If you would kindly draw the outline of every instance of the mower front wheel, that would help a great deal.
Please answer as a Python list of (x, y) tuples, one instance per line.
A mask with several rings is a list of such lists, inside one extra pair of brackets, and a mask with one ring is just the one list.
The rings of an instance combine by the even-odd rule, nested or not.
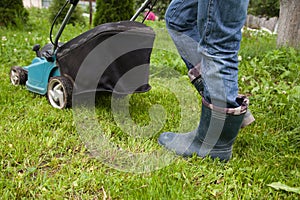
[(12, 85), (18, 86), (19, 85), (25, 85), (28, 77), (27, 72), (26, 70), (18, 66), (13, 66), (15, 67), (11, 67), (10, 74), (10, 78)]
[(73, 85), (72, 83), (69, 79), (65, 77), (60, 76), (58, 77), (51, 77), (48, 84), (47, 97), (51, 105), (55, 108), (62, 109), (70, 107), (72, 103), (72, 95)]

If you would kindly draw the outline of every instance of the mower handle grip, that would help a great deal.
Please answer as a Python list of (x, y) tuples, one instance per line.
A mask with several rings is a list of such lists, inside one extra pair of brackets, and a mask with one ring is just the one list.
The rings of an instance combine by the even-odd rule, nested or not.
[[(63, 21), (55, 38), (55, 42), (53, 43), (54, 47), (53, 48), (53, 53), (52, 51), (53, 55), (55, 51), (58, 47), (58, 42), (61, 35), (70, 18), (71, 18), (71, 16), (77, 5), (79, 1), (80, 0), (67, 0), (65, 3), (65, 4), (60, 11), (59, 14), (61, 14), (61, 12), (69, 2), (71, 5)], [(51, 39), (51, 36), (50, 37)]]
[(75, 6), (78, 4), (79, 0), (68, 0), (70, 4), (73, 4)]

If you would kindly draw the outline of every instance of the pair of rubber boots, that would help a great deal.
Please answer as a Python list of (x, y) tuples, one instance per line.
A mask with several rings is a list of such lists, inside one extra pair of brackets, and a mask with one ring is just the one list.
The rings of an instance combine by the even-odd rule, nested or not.
[[(181, 156), (188, 157), (192, 156), (195, 154), (200, 157), (210, 156), (212, 159), (218, 158), (223, 161), (228, 161), (232, 155), (232, 147), (240, 129), (250, 124), (255, 120), (248, 108), (249, 101), (246, 97), (239, 95), (236, 100), (240, 106), (236, 108), (223, 108), (215, 106), (209, 103), (202, 97), (202, 109), (200, 121), (198, 128), (191, 132), (183, 134), (178, 134), (170, 132), (166, 132), (161, 134), (158, 140), (159, 144)], [(203, 84), (201, 76), (195, 78), (192, 82), (200, 94), (202, 96), (203, 88)]]

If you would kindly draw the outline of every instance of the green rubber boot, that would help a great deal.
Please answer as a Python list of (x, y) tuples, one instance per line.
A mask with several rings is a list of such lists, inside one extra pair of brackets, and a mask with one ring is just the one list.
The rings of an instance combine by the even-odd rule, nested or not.
[(178, 134), (170, 132), (166, 132), (161, 134), (158, 140), (159, 144), (181, 156), (189, 157), (195, 154), (200, 157), (209, 156), (213, 158), (218, 158), (221, 160), (228, 161), (231, 157), (233, 144), (241, 127), (248, 105), (248, 101), (246, 97), (244, 97), (237, 100), (237, 102), (240, 102), (240, 107), (236, 108), (222, 108), (216, 107), (203, 100), (202, 103), (202, 107), (200, 123), (197, 129), (191, 132), (183, 134)]

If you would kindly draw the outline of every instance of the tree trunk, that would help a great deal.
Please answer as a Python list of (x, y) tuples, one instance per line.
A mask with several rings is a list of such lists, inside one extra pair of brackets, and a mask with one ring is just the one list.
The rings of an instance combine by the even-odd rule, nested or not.
[(278, 29), (277, 46), (279, 47), (284, 46), (288, 46), (296, 48), (300, 48), (300, 5), (299, 0), (280, 0), (280, 13), (278, 25)]
[(92, 25), (92, 21), (93, 21), (92, 17), (93, 13), (93, 9), (92, 0), (89, 0), (89, 14), (90, 12), (89, 22), (90, 28)]

